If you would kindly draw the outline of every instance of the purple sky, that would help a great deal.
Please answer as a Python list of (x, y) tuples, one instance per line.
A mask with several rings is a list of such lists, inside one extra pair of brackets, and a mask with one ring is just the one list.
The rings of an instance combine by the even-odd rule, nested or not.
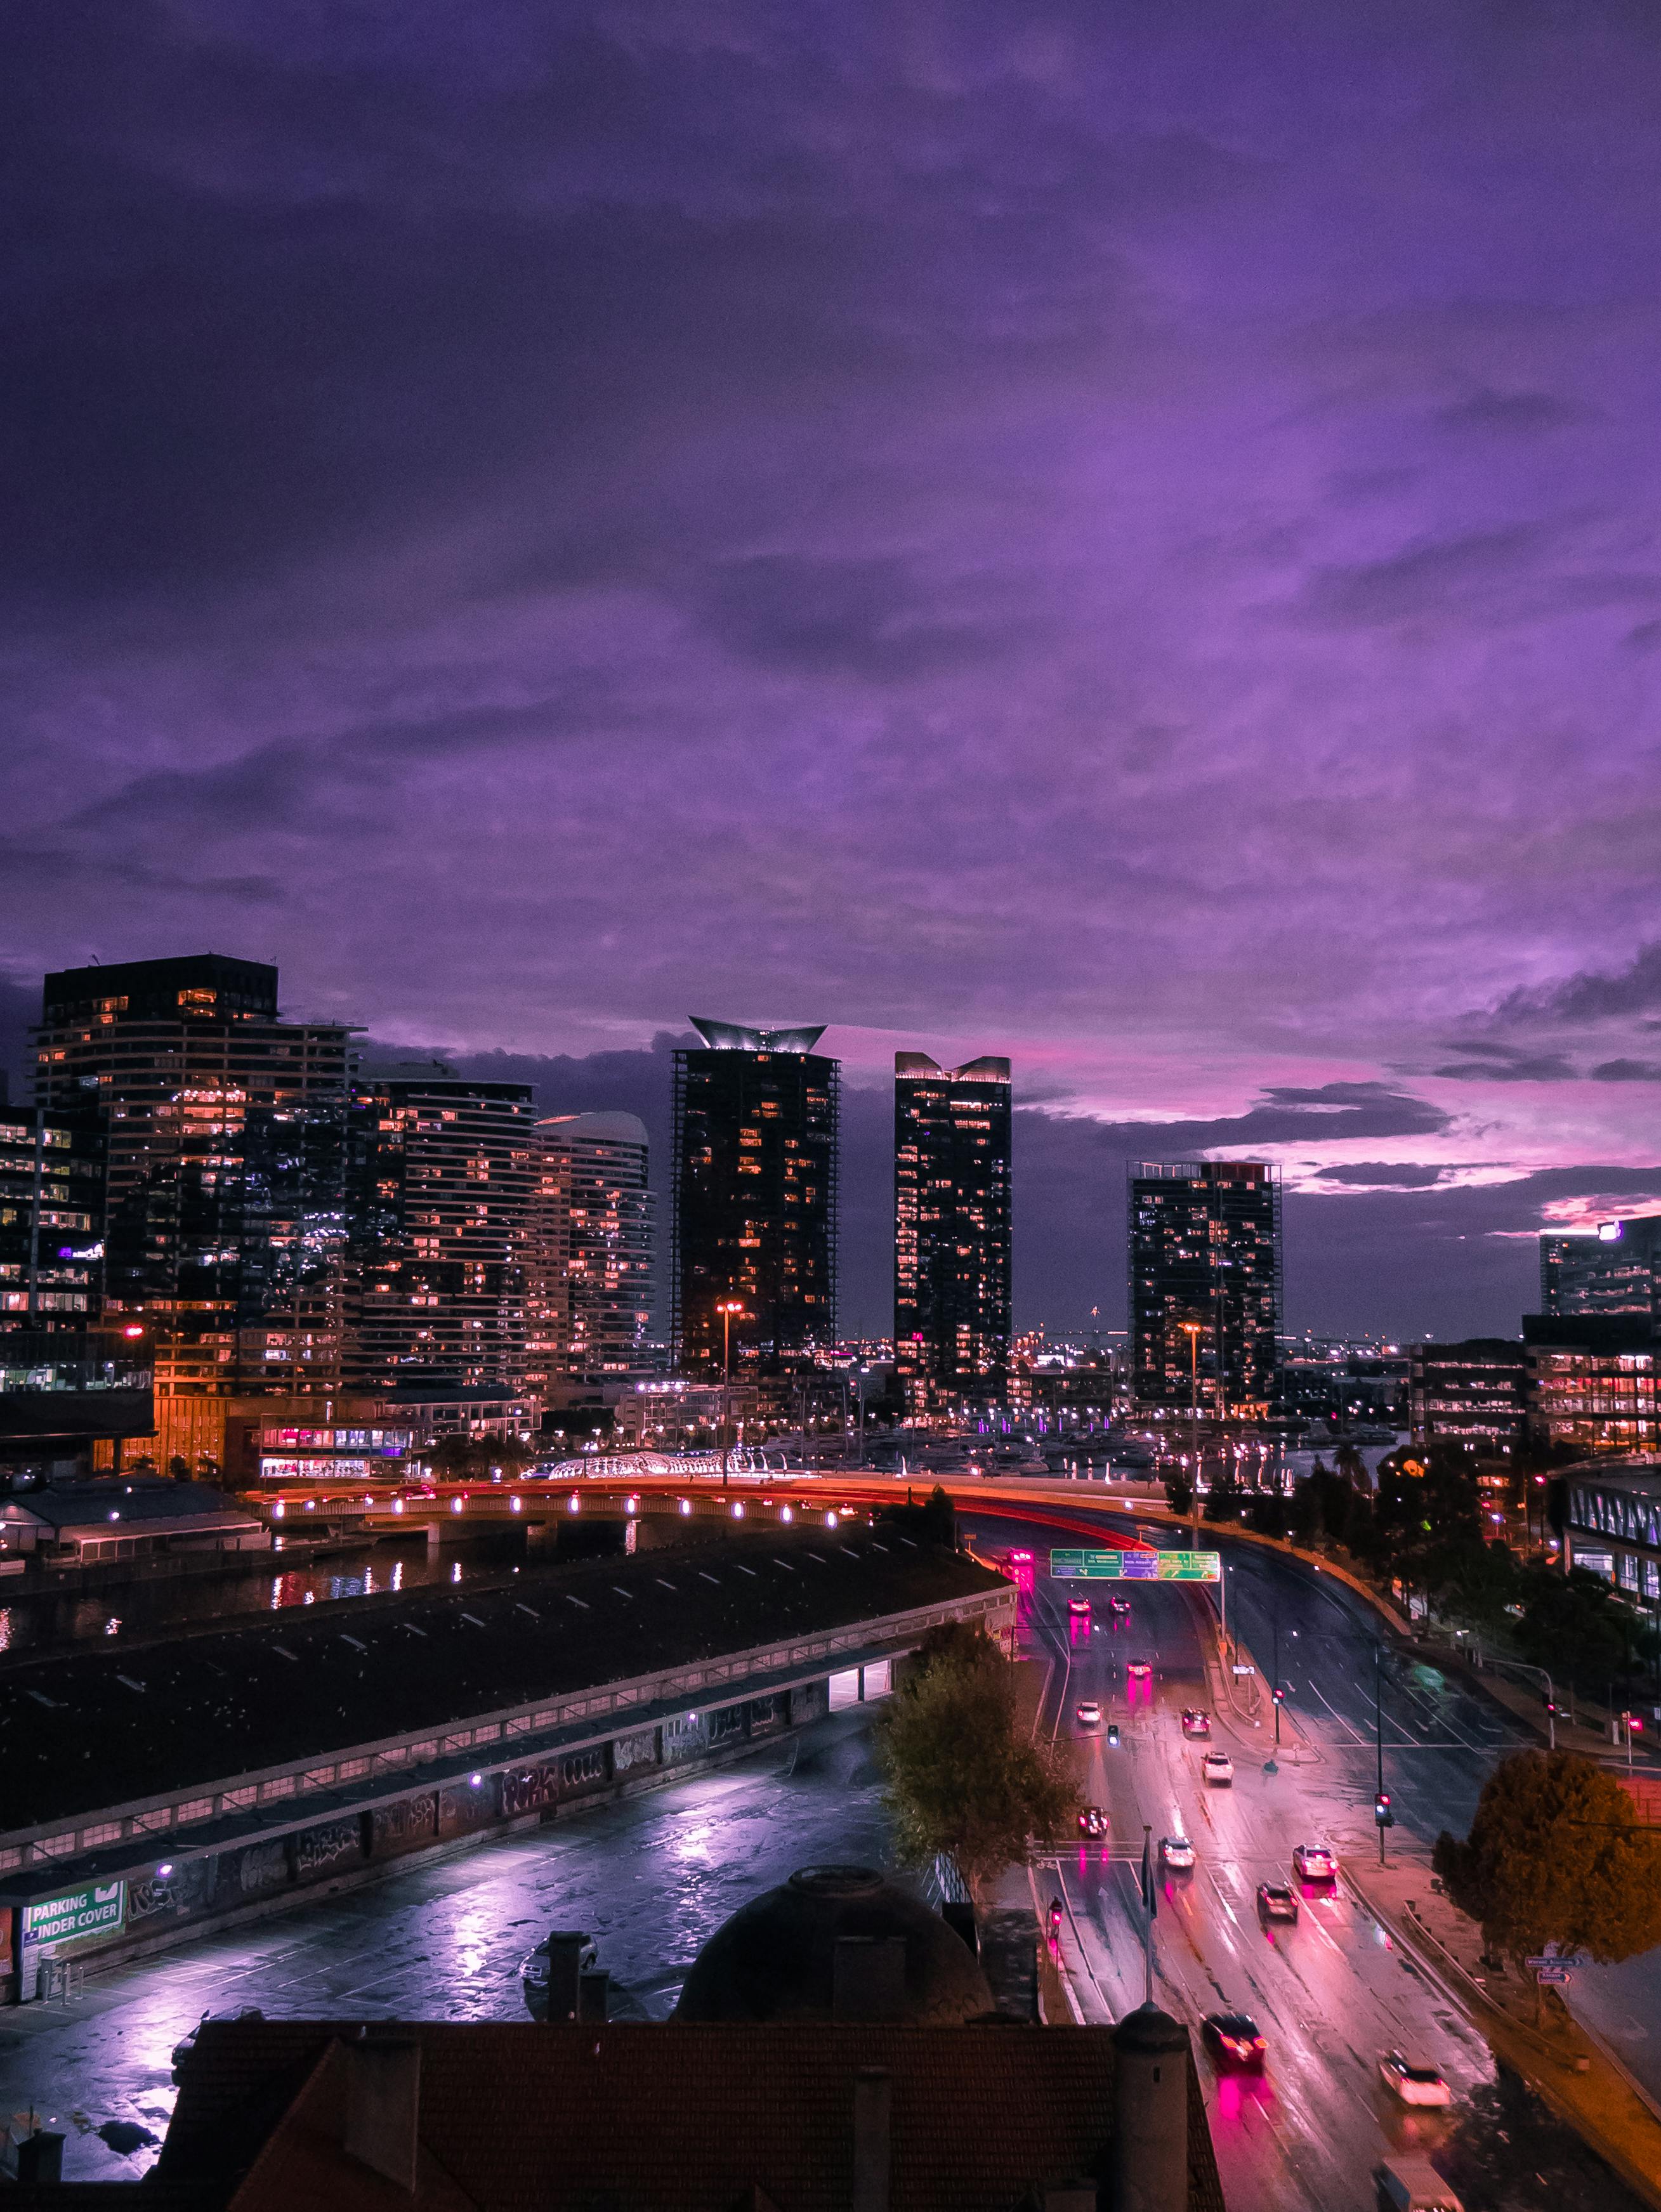
[(846, 1321), (882, 1325), (887, 1200), (880, 1085), (896, 1046), (1016, 1061), (1019, 1316), (1059, 1325), (1122, 1307), (1123, 1158), (1201, 1146), (1272, 1152), (1288, 1176), (1288, 1317), (1299, 1327), (1515, 1330), (1541, 1221), (1661, 1203), (1661, 929), (1654, 689), (1661, 653), (1660, 18), (1649, 3), (1020, 7), (453, 4), (58, 0), (13, 22), (0, 87), (5, 161), (0, 969), (30, 999), (46, 965), (212, 948), (280, 961), (290, 1009), (363, 1021), (377, 1038), (537, 1057), (547, 1101), (651, 1106), (685, 1015), (826, 1022), (851, 1080)]

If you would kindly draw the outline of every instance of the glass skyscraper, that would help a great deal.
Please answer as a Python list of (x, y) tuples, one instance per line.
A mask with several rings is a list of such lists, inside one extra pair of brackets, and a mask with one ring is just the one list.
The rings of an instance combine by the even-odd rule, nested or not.
[(724, 1304), (737, 1305), (730, 1321), (733, 1379), (781, 1376), (802, 1364), (836, 1339), (836, 1237), (840, 1097), (840, 1063), (814, 1052), (822, 1027), (767, 1030), (692, 1018), (705, 1046), (676, 1051), (674, 1066), (672, 1331), (677, 1360), (685, 1375), (719, 1376), (723, 1358)]
[(1218, 1415), (1267, 1413), (1275, 1397), (1281, 1281), (1281, 1184), (1277, 1169), (1259, 1161), (1133, 1162), (1128, 1170), (1132, 1380), (1138, 1401), (1149, 1407), (1187, 1408), (1197, 1367), (1200, 1407)]
[(928, 1054), (899, 1052), (895, 1059), (895, 1356), (909, 1410), (920, 1414), (965, 1404), (1001, 1402), (1007, 1395), (1012, 1318), (1011, 1182), (1012, 1093), (1008, 1059), (983, 1056), (955, 1069), (943, 1069)]

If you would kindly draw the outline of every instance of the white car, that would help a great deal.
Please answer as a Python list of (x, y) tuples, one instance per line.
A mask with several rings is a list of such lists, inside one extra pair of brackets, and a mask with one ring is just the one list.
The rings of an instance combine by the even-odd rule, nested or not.
[(1232, 1761), (1228, 1754), (1220, 1750), (1211, 1750), (1205, 1753), (1202, 1762), (1202, 1776), (1207, 1784), (1232, 1784), (1233, 1775)]
[(1330, 1881), (1335, 1879), (1337, 1869), (1335, 1856), (1326, 1846), (1300, 1843), (1293, 1852), (1293, 1868), (1297, 1875), (1305, 1881)]
[(1172, 1870), (1189, 1871), (1195, 1868), (1196, 1854), (1191, 1842), (1183, 1836), (1163, 1838), (1160, 1847), (1161, 1857), (1165, 1866)]
[(1075, 1717), (1080, 1727), (1095, 1728), (1100, 1725), (1102, 1717), (1100, 1703), (1093, 1698), (1079, 1701), (1075, 1708)]
[(1378, 2063), (1382, 2080), (1403, 2105), (1421, 2107), (1445, 2107), (1452, 2102), (1450, 2085), (1436, 2067), (1415, 2063), (1396, 2050), (1383, 2054)]

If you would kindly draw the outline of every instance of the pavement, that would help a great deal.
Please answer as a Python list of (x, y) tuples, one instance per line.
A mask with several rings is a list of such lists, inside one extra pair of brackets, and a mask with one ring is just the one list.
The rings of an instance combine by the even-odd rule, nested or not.
[[(1199, 1861), (1193, 1874), (1160, 1873), (1153, 1930), (1155, 1999), (1196, 2028), (1208, 2013), (1239, 2009), (1255, 2019), (1269, 2045), (1262, 2075), (1226, 2073), (1197, 2053), (1230, 2212), (1372, 2212), (1372, 2168), (1392, 2149), (1428, 2151), (1474, 2212), (1627, 2212), (1650, 2199), (1627, 2185), (1552, 2106), (1530, 2088), (1384, 1912), (1345, 1884), (1297, 1884), (1290, 1856), (1298, 1841), (1326, 1842), (1346, 1868), (1377, 1848), (1372, 1810), (1381, 1732), (1387, 1778), (1410, 1837), (1426, 1851), (1439, 1827), (1467, 1820), (1488, 1765), (1521, 1737), (1515, 1722), (1456, 1680), (1387, 1648), (1375, 1674), (1377, 1620), (1354, 1594), (1255, 1551), (1231, 1565), (1229, 1619), (1260, 1673), (1237, 1680), (1221, 1673), (1209, 1609), (1178, 1585), (1136, 1586), (1128, 1625), (1113, 1628), (1105, 1615), (1075, 1640), (1061, 1591), (1039, 1571), (1026, 1609), (1030, 1643), (1058, 1660), (1047, 1711), (1051, 1731), (1079, 1736), (1090, 1797), (1110, 1811), (1112, 1843), (1064, 1851), (1032, 1872), (1035, 1899), (1064, 1900), (1060, 1958), (1068, 1986), (1085, 2019), (1110, 2022), (1143, 2000), (1145, 1923), (1136, 1878), (1145, 1832), (1187, 1835)], [(1447, 2113), (1402, 2111), (1381, 2081), (1378, 2060), (1393, 2048), (1438, 2065), (1456, 2093)], [(1210, 1705), (1214, 1743), (1234, 1759), (1232, 1786), (1207, 1785), (1199, 1774), (1203, 1744), (1183, 1736), (1178, 1714), (1188, 1705)], [(1262, 1881), (1292, 1884), (1299, 1897), (1296, 1924), (1261, 1921), (1256, 1895)], [(1263, 1665), (1271, 1664), (1279, 1618), (1281, 1680), (1290, 1692), (1276, 1756)], [(1083, 1695), (1102, 1702), (1103, 1729), (1080, 1731), (1074, 1711)], [(1130, 1676), (1130, 1658), (1150, 1660), (1151, 1677)], [(1119, 1723), (1120, 1746), (1108, 1747), (1106, 1722)], [(1048, 1540), (1032, 1531), (1040, 1570)]]
[(255, 2007), (273, 2018), (523, 2020), (518, 1968), (522, 1956), (553, 1927), (581, 1928), (595, 1935), (620, 2016), (666, 2017), (700, 1946), (734, 1910), (800, 1866), (829, 1859), (886, 1865), (889, 1839), (867, 1735), (869, 1711), (856, 1709), (819, 1723), (796, 1744), (774, 1747), (721, 1773), (689, 1778), (624, 1803), (591, 1808), (557, 1825), (483, 1843), (461, 1856), (88, 1980), (81, 1999), (0, 2012), (0, 2121), (33, 2107), (66, 2130), (65, 2179), (131, 2179), (151, 2165), (173, 2105), (170, 2052), (205, 2012)]

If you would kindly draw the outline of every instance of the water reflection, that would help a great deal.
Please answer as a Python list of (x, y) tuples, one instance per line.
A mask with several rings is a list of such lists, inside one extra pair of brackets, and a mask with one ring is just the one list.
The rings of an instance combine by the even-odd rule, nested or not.
[(110, 1584), (94, 1595), (64, 1593), (12, 1598), (0, 1610), (0, 1653), (150, 1632), (172, 1626), (343, 1600), (436, 1583), (463, 1584), (478, 1577), (498, 1574), (523, 1556), (523, 1537), (517, 1533), (489, 1536), (429, 1557), (423, 1537), (351, 1548), (275, 1573), (264, 1563), (221, 1572)]

